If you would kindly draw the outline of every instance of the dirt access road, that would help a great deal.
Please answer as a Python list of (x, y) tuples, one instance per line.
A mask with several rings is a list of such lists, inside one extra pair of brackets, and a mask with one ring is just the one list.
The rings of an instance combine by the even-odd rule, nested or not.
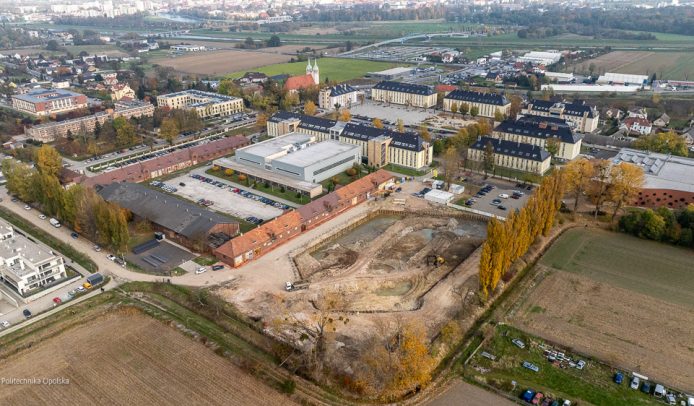
[(5, 358), (0, 350), (3, 378), (62, 378), (65, 384), (27, 384), (1, 385), (0, 404), (77, 404), (106, 405), (178, 404), (181, 399), (191, 399), (196, 404), (219, 405), (293, 405), (293, 402), (197, 342), (171, 327), (131, 309), (130, 311), (122, 309), (59, 334)]

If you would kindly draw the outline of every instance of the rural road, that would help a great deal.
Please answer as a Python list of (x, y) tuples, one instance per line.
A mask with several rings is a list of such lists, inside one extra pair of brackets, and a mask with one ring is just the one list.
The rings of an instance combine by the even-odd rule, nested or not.
[(505, 406), (512, 406), (516, 404), (503, 397), (468, 383), (461, 380), (457, 380), (450, 385), (444, 393), (427, 403), (426, 406), (447, 406), (451, 405), (466, 406), (478, 406), (482, 405)]

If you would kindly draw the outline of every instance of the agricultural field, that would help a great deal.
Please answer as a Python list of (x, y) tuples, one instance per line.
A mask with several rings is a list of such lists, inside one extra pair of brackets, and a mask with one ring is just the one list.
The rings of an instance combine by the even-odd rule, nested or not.
[(638, 371), (656, 380), (683, 390), (694, 391), (694, 346), (690, 338), (694, 335), (694, 267), (694, 252), (606, 231), (575, 229), (566, 232), (550, 249), (540, 262), (538, 272), (547, 274), (520, 304), (511, 322), (524, 331), (564, 345), (630, 371)]
[(175, 404), (181, 399), (195, 399), (195, 403), (239, 405), (256, 404), (278, 405), (293, 404), (289, 399), (259, 381), (200, 343), (184, 335), (173, 327), (146, 316), (133, 309), (115, 311), (59, 333), (19, 351), (2, 360), (4, 378), (16, 377), (63, 378), (70, 380), (68, 385), (4, 385), (0, 395), (0, 404), (114, 404), (119, 405), (142, 404)]
[(231, 50), (216, 51), (192, 53), (174, 57), (169, 55), (151, 59), (150, 62), (164, 66), (169, 66), (180, 72), (192, 74), (220, 76), (233, 72), (243, 70), (251, 70), (256, 68), (288, 61), (290, 57), (286, 55), (255, 51)]
[[(333, 58), (322, 58), (317, 60), (320, 70), (320, 78), (323, 82), (326, 78), (339, 82), (362, 77), (369, 72), (384, 70), (404, 65), (385, 62), (379, 62), (360, 60)], [(294, 63), (287, 63), (264, 66), (254, 70), (267, 74), (269, 76), (282, 74), (297, 75), (305, 74), (306, 62), (296, 62)], [(242, 76), (248, 69), (241, 69), (228, 75), (231, 78), (237, 78)]]
[(583, 61), (575, 65), (568, 66), (565, 71), (575, 71), (579, 73), (588, 73), (588, 68), (592, 63), (595, 67), (595, 72), (600, 72), (598, 71), (649, 75), (655, 72), (659, 79), (685, 80), (694, 78), (694, 52), (662, 52), (640, 51), (614, 51), (590, 60)]
[[(581, 371), (571, 367), (565, 363), (552, 365), (544, 355), (544, 347), (549, 345), (542, 340), (527, 334), (510, 326), (500, 325), (493, 330), (494, 336), (484, 344), (468, 363), (464, 373), (469, 379), (492, 386), (520, 401), (521, 394), (527, 389), (532, 389), (554, 399), (568, 399), (574, 404), (582, 405), (586, 404), (610, 406), (635, 405), (653, 405), (660, 404), (652, 396), (630, 389), (627, 382), (617, 385), (612, 380), (615, 371), (610, 367), (588, 359), (579, 357), (567, 352), (572, 359), (582, 359), (588, 363)], [(524, 360), (538, 367), (537, 373), (522, 366)], [(526, 347), (522, 349), (512, 343), (512, 339), (520, 339)], [(497, 359), (491, 360), (482, 356), (482, 351), (493, 355)], [(514, 388), (512, 381), (517, 383)]]

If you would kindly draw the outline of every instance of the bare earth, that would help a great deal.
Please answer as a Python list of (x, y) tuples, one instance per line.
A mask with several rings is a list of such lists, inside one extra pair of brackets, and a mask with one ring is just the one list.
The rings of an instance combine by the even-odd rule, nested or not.
[(514, 403), (498, 395), (463, 381), (457, 380), (441, 395), (426, 404), (428, 406), (448, 406), (452, 405), (465, 406), (478, 406), (482, 405), (505, 406), (512, 406)]
[(180, 72), (195, 74), (214, 75), (219, 75), (273, 64), (289, 62), (289, 57), (285, 55), (253, 51), (233, 50), (223, 50), (219, 51), (203, 52), (190, 53), (182, 56), (172, 57), (168, 56), (152, 60), (153, 63), (165, 66), (169, 66)]
[(688, 308), (662, 301), (652, 297), (591, 280), (583, 276), (557, 271), (549, 274), (528, 297), (513, 323), (520, 328), (549, 340), (571, 347), (582, 353), (590, 354), (611, 364), (637, 371), (686, 391), (694, 391), (694, 311)]
[(181, 399), (188, 399), (190, 404), (227, 405), (247, 405), (251, 404), (280, 405), (293, 404), (290, 400), (236, 367), (201, 344), (160, 322), (135, 312), (120, 312), (102, 317), (43, 341), (39, 344), (1, 361), (2, 378), (69, 378), (68, 385), (0, 385), (0, 405), (35, 404), (144, 405), (163, 404), (179, 404)]

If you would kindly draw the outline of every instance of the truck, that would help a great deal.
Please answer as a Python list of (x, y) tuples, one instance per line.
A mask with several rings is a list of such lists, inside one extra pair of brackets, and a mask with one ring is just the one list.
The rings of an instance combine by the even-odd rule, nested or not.
[(49, 221), (49, 223), (53, 226), (57, 228), (61, 227), (61, 226), (60, 222), (56, 219), (54, 218), (50, 218)]
[(90, 274), (87, 278), (87, 282), (93, 286), (103, 283), (104, 279), (102, 274), (98, 273)]
[(300, 290), (308, 288), (309, 284), (308, 282), (299, 281), (294, 283), (289, 281), (287, 281), (285, 285), (285, 290), (289, 292), (294, 291)]

